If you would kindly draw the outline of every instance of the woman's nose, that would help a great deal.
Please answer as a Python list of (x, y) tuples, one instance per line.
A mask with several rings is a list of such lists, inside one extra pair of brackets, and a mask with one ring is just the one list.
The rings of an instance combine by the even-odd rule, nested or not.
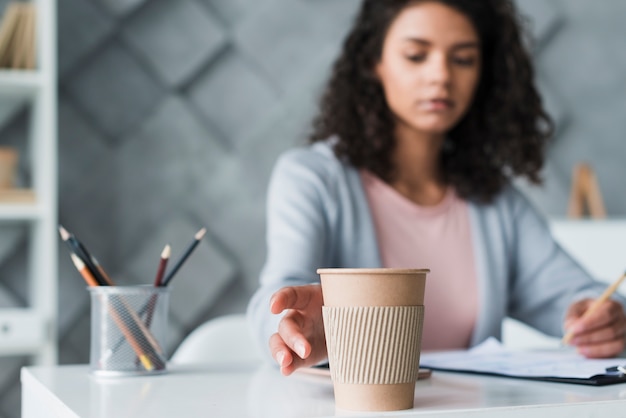
[(451, 73), (450, 65), (449, 61), (445, 55), (441, 54), (432, 54), (427, 67), (427, 77), (429, 83), (446, 85), (446, 86), (450, 83)]

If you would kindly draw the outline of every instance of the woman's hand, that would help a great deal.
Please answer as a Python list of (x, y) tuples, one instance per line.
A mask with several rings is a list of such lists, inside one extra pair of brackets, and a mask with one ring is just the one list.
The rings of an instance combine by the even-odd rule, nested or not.
[(581, 318), (594, 301), (593, 299), (585, 299), (571, 305), (567, 312), (565, 320), (565, 329), (573, 334), (569, 344), (577, 347), (578, 352), (589, 358), (604, 358), (616, 356), (624, 350), (626, 343), (626, 316), (621, 304), (613, 300), (608, 300), (598, 307), (596, 311), (587, 318)]
[(270, 339), (270, 348), (273, 357), (280, 366), (282, 374), (286, 376), (294, 372), (297, 368), (309, 366), (316, 364), (327, 357), (327, 353), (322, 316), (322, 307), (323, 299), (320, 285), (305, 285), (282, 288), (273, 295), (270, 302), (270, 309), (273, 314), (278, 314), (286, 310), (287, 311), (278, 326), (278, 332), (272, 335)]

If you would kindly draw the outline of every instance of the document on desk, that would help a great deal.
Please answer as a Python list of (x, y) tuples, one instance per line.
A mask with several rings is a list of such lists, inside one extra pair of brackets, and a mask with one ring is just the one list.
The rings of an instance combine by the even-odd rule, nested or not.
[(468, 350), (448, 351), (433, 353), (422, 353), (419, 366), (435, 370), (461, 372), (537, 380), (593, 385), (604, 385), (618, 383), (626, 383), (626, 375), (618, 371), (611, 371), (615, 366), (626, 365), (626, 358), (596, 359), (587, 359), (570, 349), (556, 350), (518, 351), (505, 348), (501, 343), (494, 339), (489, 339), (481, 344)]

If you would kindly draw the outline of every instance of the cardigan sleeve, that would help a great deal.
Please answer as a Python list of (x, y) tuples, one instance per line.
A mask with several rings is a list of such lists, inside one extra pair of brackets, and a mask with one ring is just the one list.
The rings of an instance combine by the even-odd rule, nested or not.
[[(505, 193), (509, 194), (513, 220), (510, 232), (513, 237), (509, 251), (512, 258), (509, 275), (510, 287), (508, 312), (511, 317), (518, 319), (550, 335), (559, 336), (563, 334), (563, 322), (566, 311), (573, 302), (588, 297), (595, 298), (603, 292), (606, 285), (594, 280), (586, 270), (555, 241), (551, 234), (547, 222), (519, 191), (511, 189)], [(615, 298), (624, 304), (624, 299), (617, 294)]]
[(260, 351), (270, 357), (268, 342), (271, 335), (277, 331), (280, 315), (272, 315), (269, 310), (269, 302), (273, 293), (284, 286), (302, 285), (319, 282), (316, 272), (317, 267), (325, 265), (332, 252), (329, 236), (329, 216), (333, 211), (333, 199), (328, 198), (328, 188), (324, 173), (325, 167), (324, 156), (306, 149), (295, 149), (282, 155), (275, 166), (270, 181), (267, 196), (267, 252), (266, 261), (260, 276), (260, 286), (253, 296), (248, 306), (247, 315), (252, 334), (259, 346)]

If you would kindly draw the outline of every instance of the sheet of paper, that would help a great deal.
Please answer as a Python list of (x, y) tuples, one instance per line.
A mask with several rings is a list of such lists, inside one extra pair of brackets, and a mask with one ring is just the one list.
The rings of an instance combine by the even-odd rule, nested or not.
[(453, 370), (494, 373), (511, 376), (542, 377), (588, 378), (595, 375), (606, 373), (606, 368), (618, 365), (626, 365), (626, 358), (598, 359), (587, 359), (574, 351), (566, 349), (562, 350), (516, 351), (507, 349), (495, 339), (489, 339), (481, 344), (469, 350), (439, 352), (435, 353), (422, 353), (420, 360), (420, 366)]

